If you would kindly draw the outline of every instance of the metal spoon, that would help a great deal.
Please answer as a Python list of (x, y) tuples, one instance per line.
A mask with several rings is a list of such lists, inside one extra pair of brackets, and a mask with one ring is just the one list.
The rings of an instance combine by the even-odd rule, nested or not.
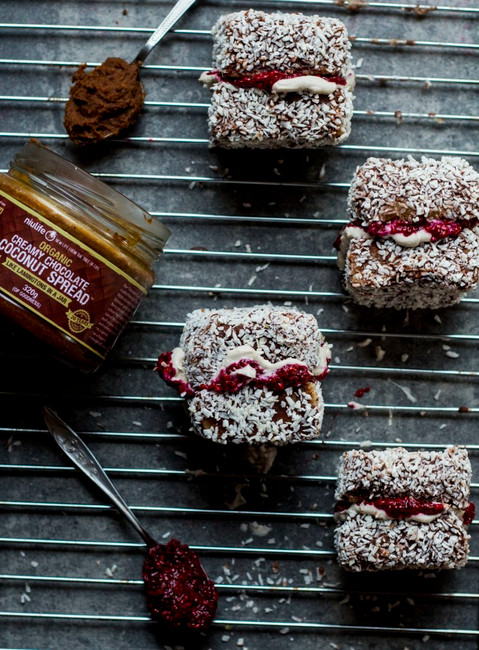
[(49, 407), (43, 406), (43, 415), (48, 428), (57, 443), (74, 464), (90, 478), (109, 498), (115, 507), (122, 513), (144, 540), (148, 547), (156, 547), (158, 543), (139, 522), (108, 477), (98, 461), (91, 451), (76, 433), (54, 412)]
[(135, 58), (131, 63), (136, 63), (141, 66), (144, 62), (152, 50), (163, 37), (174, 25), (180, 18), (196, 0), (178, 0), (172, 9), (141, 49)]
[[(49, 407), (43, 406), (43, 415), (48, 428), (57, 443), (74, 464), (90, 478), (109, 498), (113, 504), (127, 519), (144, 540), (148, 548), (143, 569), (143, 579), (145, 584), (147, 605), (152, 618), (175, 628), (180, 628), (195, 632), (205, 632), (213, 621), (217, 606), (218, 594), (213, 582), (208, 578), (196, 554), (186, 545), (182, 545), (176, 540), (171, 540), (166, 546), (157, 542), (139, 522), (118, 492), (89, 448), (71, 428), (54, 412)], [(173, 584), (174, 588), (165, 588)]]

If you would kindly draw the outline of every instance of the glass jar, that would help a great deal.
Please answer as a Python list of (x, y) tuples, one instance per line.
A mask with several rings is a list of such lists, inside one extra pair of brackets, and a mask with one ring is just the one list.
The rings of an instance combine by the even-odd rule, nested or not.
[(34, 141), (29, 141), (14, 158), (7, 173), (0, 173), (0, 313), (24, 327), (49, 346), (56, 356), (82, 371), (89, 372), (98, 368), (155, 280), (152, 264), (161, 253), (170, 233), (164, 225), (130, 200), (65, 159)]

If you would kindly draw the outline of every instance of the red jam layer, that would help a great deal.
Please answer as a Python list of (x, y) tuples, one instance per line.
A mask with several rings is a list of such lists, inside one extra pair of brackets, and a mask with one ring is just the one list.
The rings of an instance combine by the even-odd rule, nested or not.
[[(442, 514), (445, 509), (444, 503), (427, 501), (410, 497), (395, 497), (381, 498), (370, 500), (364, 499), (356, 503), (374, 506), (378, 509), (384, 511), (391, 519), (404, 519), (421, 514), (426, 515), (435, 515)], [(469, 525), (473, 520), (475, 513), (475, 506), (471, 502), (464, 512), (463, 519), (464, 525)], [(335, 504), (334, 512), (341, 512), (347, 510), (354, 502), (340, 501)]]
[(225, 82), (240, 88), (256, 88), (264, 91), (271, 92), (275, 83), (282, 80), (296, 78), (307, 74), (310, 76), (316, 76), (335, 84), (345, 86), (346, 84), (346, 79), (340, 76), (329, 75), (320, 75), (312, 73), (301, 72), (289, 74), (278, 70), (272, 70), (260, 72), (249, 75), (243, 75), (239, 77), (234, 77), (221, 74), (217, 69), (206, 74), (214, 75), (216, 80), (220, 82)]
[[(166, 352), (159, 356), (156, 370), (165, 382), (176, 389), (184, 396), (192, 396), (196, 391), (208, 390), (220, 393), (236, 393), (246, 385), (250, 385), (260, 388), (266, 388), (273, 391), (281, 391), (289, 387), (297, 387), (309, 382), (323, 379), (328, 372), (328, 368), (321, 376), (312, 375), (305, 365), (297, 364), (287, 364), (279, 368), (272, 374), (266, 375), (258, 362), (245, 358), (231, 364), (226, 368), (221, 369), (216, 378), (210, 382), (200, 384), (197, 389), (192, 388), (190, 384), (176, 378), (176, 370), (171, 361), (173, 352)], [(252, 378), (246, 375), (234, 373), (246, 366), (254, 368), (256, 372), (256, 377)]]
[[(477, 224), (477, 219), (448, 220), (444, 219), (434, 219), (430, 220), (422, 219), (413, 223), (399, 219), (394, 219), (386, 223), (376, 221), (366, 224), (358, 220), (354, 220), (345, 227), (355, 227), (360, 228), (369, 234), (373, 237), (379, 237), (383, 238), (398, 234), (406, 236), (410, 236), (420, 231), (425, 231), (431, 234), (431, 241), (434, 242), (449, 237), (457, 237), (465, 228), (471, 228)], [(341, 233), (334, 243), (335, 248), (339, 250), (341, 242)]]
[(214, 583), (208, 578), (197, 555), (186, 545), (181, 544), (178, 540), (172, 539), (166, 545), (160, 544), (148, 549), (143, 568), (142, 575), (145, 586), (147, 605), (152, 618), (171, 627), (191, 631), (204, 632), (211, 625), (216, 612), (218, 596)]

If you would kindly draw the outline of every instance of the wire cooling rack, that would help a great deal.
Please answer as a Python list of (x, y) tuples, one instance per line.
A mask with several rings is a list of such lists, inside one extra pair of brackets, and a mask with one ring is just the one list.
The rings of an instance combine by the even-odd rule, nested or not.
[[(5, 322), (0, 323), (1, 384), (0, 517), (0, 646), (7, 648), (278, 648), (465, 648), (478, 648), (478, 520), (471, 525), (471, 560), (463, 571), (349, 575), (336, 566), (332, 542), (332, 507), (337, 460), (342, 451), (360, 446), (441, 449), (452, 443), (466, 445), (473, 463), (473, 498), (478, 493), (477, 391), (478, 296), (473, 293), (454, 308), (430, 313), (389, 313), (358, 308), (348, 301), (340, 287), (331, 244), (345, 220), (346, 193), (354, 170), (369, 155), (460, 155), (477, 164), (479, 8), (458, 0), (447, 5), (329, 0), (252, 2), (257, 9), (314, 12), (343, 19), (350, 30), (358, 82), (351, 139), (338, 148), (315, 152), (233, 152), (208, 150), (206, 124), (208, 94), (195, 80), (211, 63), (210, 27), (220, 14), (249, 5), (227, 0), (200, 1), (150, 57), (142, 73), (148, 97), (143, 115), (129, 137), (104, 144), (93, 152), (78, 149), (67, 140), (61, 120), (73, 69), (82, 62), (97, 63), (114, 54), (131, 60), (172, 2), (103, 0), (3, 1), (0, 10), (0, 166), (5, 170), (13, 156), (32, 135), (109, 183), (165, 221), (174, 233), (158, 269), (156, 284), (102, 370), (93, 376), (79, 376), (41, 353), (34, 341)], [(158, 353), (176, 346), (187, 312), (200, 307), (248, 305), (265, 302), (295, 305), (314, 314), (333, 349), (331, 374), (323, 384), (326, 407), (323, 440), (280, 449), (274, 467), (264, 477), (246, 463), (242, 449), (217, 447), (190, 435), (180, 399), (160, 382), (152, 370)], [(139, 517), (160, 541), (176, 536), (197, 550), (221, 594), (217, 618), (207, 638), (198, 641), (163, 635), (148, 619), (141, 590), (142, 544), (52, 444), (39, 415), (42, 403), (51, 404), (86, 439)], [(371, 390), (359, 399), (354, 393), (365, 386)]]

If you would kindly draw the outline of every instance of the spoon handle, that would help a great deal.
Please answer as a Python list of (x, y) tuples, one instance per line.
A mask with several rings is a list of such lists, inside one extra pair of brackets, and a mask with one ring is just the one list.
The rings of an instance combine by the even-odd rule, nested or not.
[(78, 468), (86, 474), (109, 498), (113, 504), (124, 516), (137, 531), (149, 547), (157, 546), (157, 542), (143, 527), (123, 499), (91, 451), (76, 433), (55, 413), (49, 408), (44, 405), (43, 410), (44, 418), (50, 432), (59, 446)]
[(151, 51), (163, 37), (174, 25), (196, 0), (178, 0), (174, 6), (159, 26), (150, 37), (141, 49), (135, 58), (132, 63), (136, 63), (142, 65)]

